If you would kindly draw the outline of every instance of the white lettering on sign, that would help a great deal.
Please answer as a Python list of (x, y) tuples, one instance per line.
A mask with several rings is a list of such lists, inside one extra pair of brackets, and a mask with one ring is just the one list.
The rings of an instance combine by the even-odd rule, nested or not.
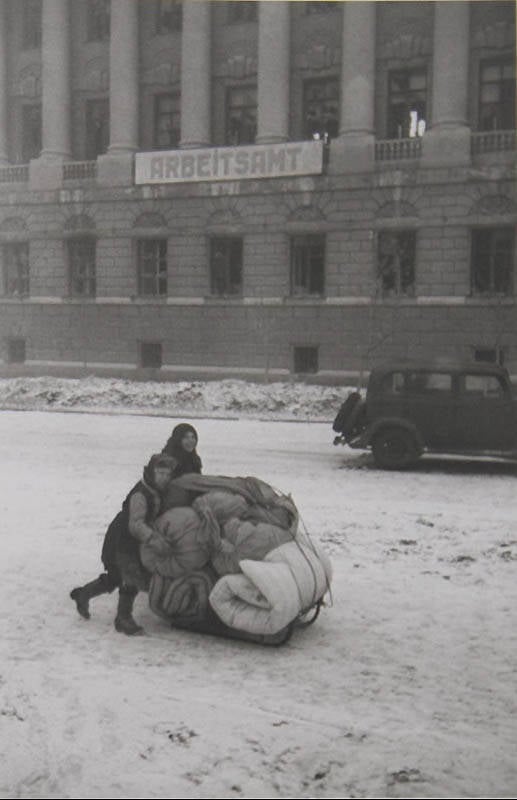
[(166, 151), (137, 153), (135, 159), (135, 184), (172, 183), (250, 179), (298, 175), (317, 174), (322, 173), (323, 159), (323, 141), (309, 141), (282, 144), (241, 147)]

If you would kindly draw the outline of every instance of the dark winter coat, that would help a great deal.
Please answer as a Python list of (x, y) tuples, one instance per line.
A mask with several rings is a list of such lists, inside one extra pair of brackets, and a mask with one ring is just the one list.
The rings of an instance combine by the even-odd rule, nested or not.
[(184, 450), (182, 446), (182, 440), (186, 433), (190, 432), (194, 434), (197, 444), (198, 438), (198, 434), (194, 427), (187, 423), (179, 423), (173, 430), (171, 435), (161, 453), (171, 456), (177, 463), (174, 471), (173, 478), (176, 478), (188, 473), (196, 473), (200, 474), (202, 470), (202, 463), (200, 458), (195, 449), (190, 453)]
[(171, 458), (161, 455), (154, 455), (144, 469), (143, 478), (132, 488), (123, 502), (121, 510), (111, 522), (106, 533), (101, 554), (101, 558), (106, 570), (114, 575), (118, 572), (118, 556), (122, 554), (125, 560), (132, 559), (140, 564), (139, 549), (141, 544), (148, 541), (154, 534), (153, 523), (162, 511), (164, 495), (155, 488), (153, 484), (154, 467), (163, 466), (164, 462), (172, 469), (173, 465)]

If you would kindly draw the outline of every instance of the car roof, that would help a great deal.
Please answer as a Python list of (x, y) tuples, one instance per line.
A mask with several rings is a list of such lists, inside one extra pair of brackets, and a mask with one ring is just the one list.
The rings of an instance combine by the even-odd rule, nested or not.
[(479, 374), (495, 374), (503, 376), (507, 376), (508, 372), (506, 368), (494, 363), (481, 362), (475, 361), (445, 361), (438, 360), (434, 361), (394, 361), (373, 367), (370, 374), (374, 379), (380, 376), (391, 372), (418, 371), (432, 371), (458, 374), (456, 373), (473, 372)]

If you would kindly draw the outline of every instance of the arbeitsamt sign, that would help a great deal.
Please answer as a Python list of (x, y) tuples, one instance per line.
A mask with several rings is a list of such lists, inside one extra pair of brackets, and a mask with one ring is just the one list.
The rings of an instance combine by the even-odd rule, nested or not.
[(174, 183), (235, 180), (280, 177), (322, 173), (323, 160), (323, 144), (320, 140), (269, 145), (259, 145), (232, 147), (137, 153), (135, 157), (135, 184), (143, 184)]

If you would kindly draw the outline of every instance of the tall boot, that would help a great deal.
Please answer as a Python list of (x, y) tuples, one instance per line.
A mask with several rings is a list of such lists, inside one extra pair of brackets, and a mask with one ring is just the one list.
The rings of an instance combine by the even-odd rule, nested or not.
[(78, 613), (85, 619), (90, 619), (89, 604), (89, 600), (97, 596), (113, 591), (113, 587), (111, 586), (107, 575), (103, 574), (96, 579), (81, 587), (74, 588), (70, 593), (71, 599), (75, 601)]
[(144, 632), (143, 628), (136, 623), (132, 616), (133, 606), (138, 590), (133, 587), (121, 586), (119, 590), (119, 598), (118, 602), (117, 615), (114, 622), (115, 629), (119, 632), (128, 635), (142, 635)]

